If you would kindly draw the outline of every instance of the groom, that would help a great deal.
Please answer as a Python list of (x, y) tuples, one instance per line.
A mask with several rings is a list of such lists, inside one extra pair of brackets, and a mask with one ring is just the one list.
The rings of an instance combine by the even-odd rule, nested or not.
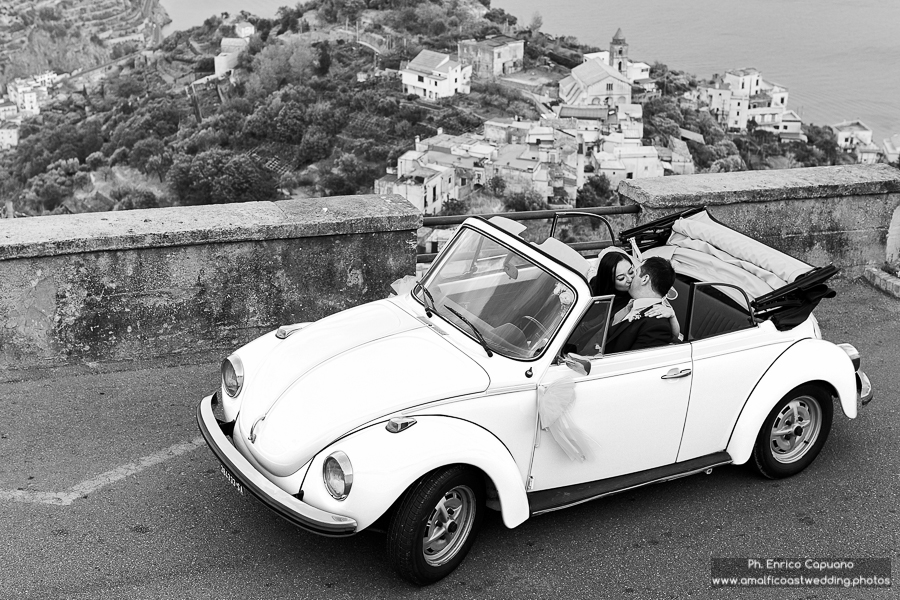
[(650, 257), (643, 262), (636, 277), (632, 281), (629, 291), (632, 301), (628, 304), (629, 311), (622, 320), (613, 324), (608, 333), (604, 350), (605, 354), (648, 348), (672, 343), (672, 331), (668, 319), (650, 318), (642, 318), (645, 313), (655, 305), (661, 303), (663, 298), (674, 283), (675, 272), (668, 260), (658, 257)]

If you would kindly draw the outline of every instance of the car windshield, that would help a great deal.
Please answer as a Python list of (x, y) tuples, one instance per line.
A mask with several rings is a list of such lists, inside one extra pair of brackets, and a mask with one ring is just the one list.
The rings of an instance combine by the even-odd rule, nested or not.
[(471, 228), (464, 228), (440, 259), (440, 264), (413, 293), (418, 300), (465, 333), (499, 354), (518, 359), (528, 359), (538, 356), (546, 346), (575, 300), (575, 294), (571, 287), (529, 259)]

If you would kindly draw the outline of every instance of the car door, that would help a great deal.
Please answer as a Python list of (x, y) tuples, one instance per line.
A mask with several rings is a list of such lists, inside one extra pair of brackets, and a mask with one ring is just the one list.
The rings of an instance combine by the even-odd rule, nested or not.
[(756, 323), (746, 292), (731, 284), (697, 283), (691, 285), (685, 331), (687, 340), (692, 348), (693, 368), (693, 383), (682, 443), (678, 456), (679, 462), (724, 450), (746, 400), (765, 371), (794, 340), (779, 333), (770, 321)]
[[(530, 491), (539, 491), (599, 480), (667, 465), (676, 461), (687, 409), (692, 379), (691, 348), (689, 344), (673, 344), (664, 346), (591, 358), (588, 375), (577, 375), (565, 364), (551, 365), (540, 384), (539, 399), (558, 381), (575, 378), (571, 387), (574, 398), (566, 413), (569, 423), (575, 427), (586, 457), (584, 461), (571, 459), (548, 429), (538, 428), (530, 476)], [(590, 309), (581, 322), (591, 318)]]

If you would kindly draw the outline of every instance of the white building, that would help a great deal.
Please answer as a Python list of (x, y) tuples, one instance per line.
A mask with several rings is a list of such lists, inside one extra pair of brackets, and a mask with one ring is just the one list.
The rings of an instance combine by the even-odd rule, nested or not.
[(473, 76), (487, 79), (521, 71), (524, 63), (524, 40), (518, 40), (504, 35), (500, 35), (479, 41), (473, 39), (458, 41), (458, 56), (461, 64), (473, 66)]
[(10, 101), (14, 103), (17, 107), (19, 112), (27, 112), (35, 115), (40, 113), (40, 106), (48, 100), (49, 96), (47, 86), (39, 83), (33, 79), (24, 79), (18, 78), (7, 84), (7, 91)]
[(605, 174), (613, 188), (622, 180), (650, 177), (660, 177), (664, 175), (664, 168), (656, 148), (652, 146), (644, 146), (625, 143), (624, 137), (619, 140), (610, 135), (591, 155), (591, 163), (598, 174)]
[(215, 76), (222, 77), (237, 66), (240, 53), (244, 51), (249, 45), (249, 40), (245, 37), (231, 38), (227, 37), (221, 39), (220, 46), (220, 53), (214, 57), (214, 62)]
[(632, 83), (637, 83), (641, 81), (650, 80), (650, 65), (644, 62), (633, 62), (628, 56), (628, 45), (620, 27), (613, 37), (610, 45), (610, 49), (597, 52), (584, 54), (584, 61), (597, 60), (611, 67), (624, 76)]
[(802, 120), (794, 110), (786, 110), (769, 121), (763, 120), (757, 122), (758, 128), (764, 130), (777, 134), (782, 141), (801, 141), (805, 143), (808, 137), (802, 132)]
[(428, 50), (423, 50), (400, 71), (404, 93), (417, 95), (423, 98), (431, 100), (453, 96), (457, 93), (469, 94), (472, 71), (472, 65), (463, 65), (448, 55)]
[(561, 101), (571, 105), (598, 105), (613, 106), (632, 103), (632, 87), (630, 81), (625, 76), (599, 60), (589, 60), (574, 68), (568, 76), (559, 82), (559, 96)]
[(240, 53), (220, 53), (214, 57), (214, 68), (216, 77), (222, 77), (237, 66)]
[(879, 156), (879, 149), (872, 141), (873, 131), (860, 120), (846, 121), (830, 126), (836, 135), (837, 144), (844, 152), (856, 154), (858, 163), (871, 164), (878, 162)]
[[(787, 107), (789, 93), (787, 88), (764, 80), (756, 68), (745, 68), (728, 71), (724, 76), (718, 76), (706, 85), (702, 85), (694, 92), (686, 95), (707, 106), (711, 115), (729, 131), (745, 131), (750, 121), (754, 121), (757, 127), (779, 133), (792, 130), (793, 125), (784, 130), (782, 123)], [(797, 137), (798, 131), (785, 137)], [(792, 113), (790, 119), (797, 118), (796, 113)]]
[(17, 146), (19, 137), (17, 124), (10, 122), (2, 122), (0, 125), (0, 150), (5, 150)]
[(401, 195), (425, 214), (437, 214), (443, 209), (443, 203), (450, 199), (463, 199), (486, 182), (485, 163), (497, 154), (497, 147), (472, 134), (456, 136), (446, 135), (439, 129), (438, 135), (422, 140), (416, 138), (416, 149), (405, 152), (398, 160), (396, 169), (391, 169), (387, 175), (375, 181), (375, 193), (383, 194), (395, 193)]
[(654, 95), (658, 95), (656, 83), (650, 76), (651, 67), (648, 63), (632, 61), (628, 56), (628, 45), (622, 32), (619, 28), (611, 41), (609, 50), (584, 54), (584, 61), (596, 60), (608, 66), (625, 77), (634, 87), (632, 91), (632, 101), (636, 102), (645, 100)]
[(10, 120), (16, 117), (18, 113), (18, 109), (15, 103), (8, 101), (0, 101), (0, 121), (5, 120)]
[(234, 25), (236, 34), (238, 38), (248, 38), (255, 34), (255, 26), (245, 21), (240, 21)]
[(886, 160), (891, 163), (896, 163), (900, 158), (900, 134), (894, 134), (894, 135), (883, 140), (883, 151)]

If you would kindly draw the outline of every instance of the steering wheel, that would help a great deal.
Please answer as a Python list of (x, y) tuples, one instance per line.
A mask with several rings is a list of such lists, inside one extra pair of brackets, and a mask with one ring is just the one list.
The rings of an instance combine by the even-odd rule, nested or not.
[(538, 337), (547, 337), (548, 331), (546, 327), (544, 327), (542, 323), (535, 318), (531, 316), (527, 315), (520, 317), (526, 320), (535, 325), (538, 329)]

